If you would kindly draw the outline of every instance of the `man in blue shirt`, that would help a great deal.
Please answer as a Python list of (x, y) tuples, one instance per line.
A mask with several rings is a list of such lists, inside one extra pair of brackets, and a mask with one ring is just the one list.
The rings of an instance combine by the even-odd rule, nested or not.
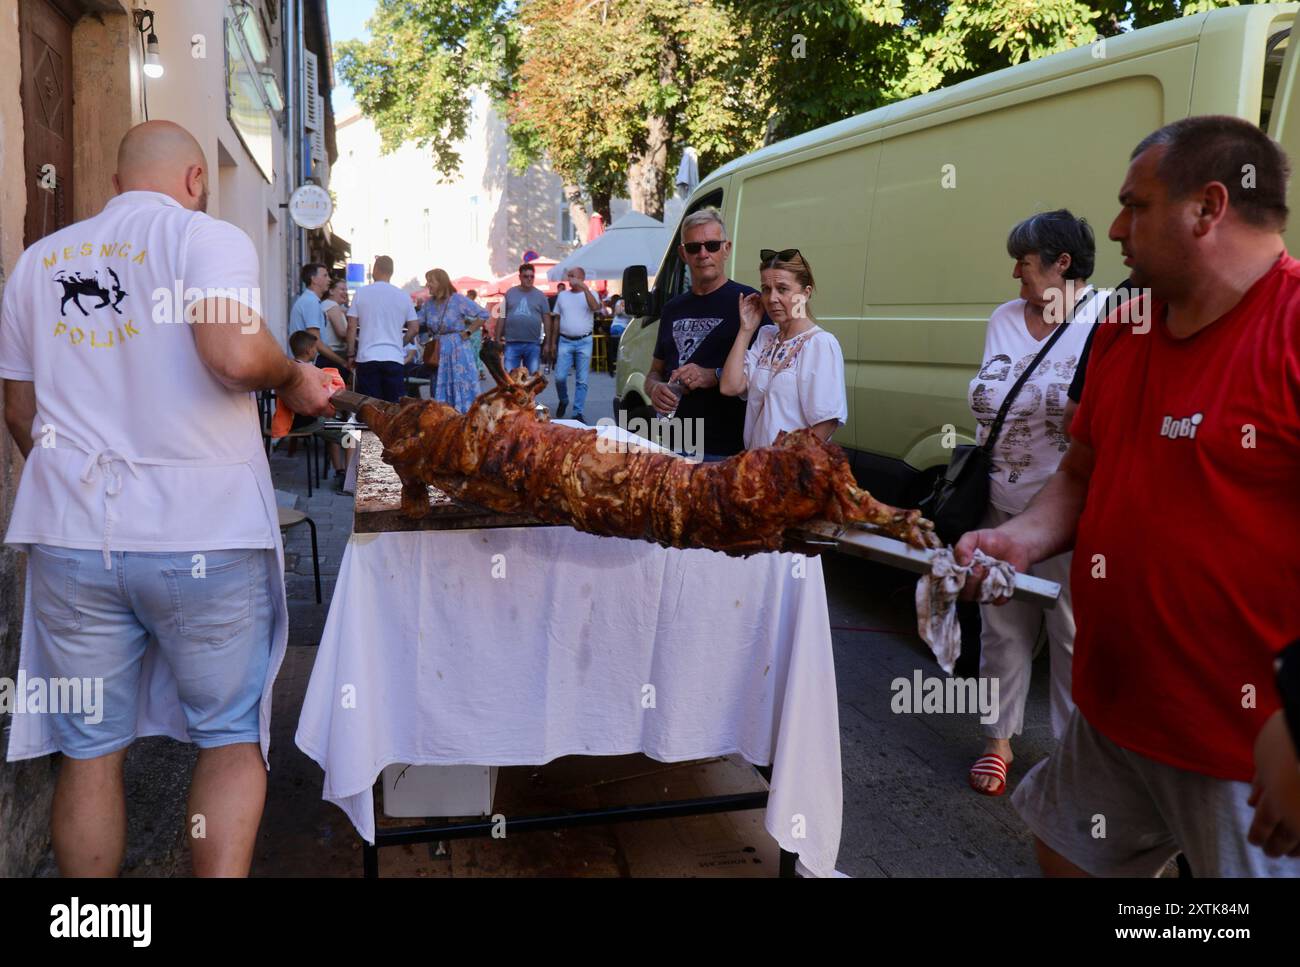
[(322, 308), (322, 300), (330, 285), (331, 281), (327, 266), (312, 262), (303, 266), (300, 274), (305, 289), (292, 306), (288, 327), (288, 336), (298, 331), (306, 331), (317, 338), (318, 364), (324, 359), (334, 366), (346, 368), (346, 361), (327, 346), (320, 333), (328, 323)]

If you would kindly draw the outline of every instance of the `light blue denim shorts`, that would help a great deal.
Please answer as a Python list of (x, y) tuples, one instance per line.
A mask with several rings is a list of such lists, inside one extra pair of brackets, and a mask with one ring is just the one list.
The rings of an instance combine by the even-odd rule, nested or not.
[[(275, 550), (245, 549), (170, 553), (112, 552), (110, 569), (105, 569), (102, 551), (35, 545), (31, 546), (31, 596), (35, 645), (52, 678), (81, 679), (85, 686), (80, 710), (50, 709), (52, 730), (60, 751), (76, 759), (95, 758), (124, 748), (135, 738), (141, 670), (148, 647), (157, 647), (174, 675), (191, 739), (202, 749), (260, 740), (259, 709), (271, 653), (276, 608), (269, 581), (276, 563)], [(87, 709), (86, 693), (102, 694), (98, 709)]]

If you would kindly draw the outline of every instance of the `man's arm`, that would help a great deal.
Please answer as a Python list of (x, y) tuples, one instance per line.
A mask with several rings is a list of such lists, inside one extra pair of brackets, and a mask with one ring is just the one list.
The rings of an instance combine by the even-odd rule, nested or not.
[(4, 387), (5, 423), (25, 459), (33, 447), (31, 429), (36, 413), (36, 399), (33, 382), (5, 379)]
[[(958, 564), (967, 564), (977, 548), (991, 556), (1009, 563), (1022, 573), (1032, 564), (1064, 552), (1073, 546), (1078, 522), (1083, 510), (1094, 462), (1094, 450), (1074, 438), (1057, 470), (1022, 513), (996, 528), (971, 531), (962, 536), (953, 551)], [(972, 593), (982, 579), (983, 574), (972, 574), (967, 582), (966, 593)]]
[(1278, 709), (1266, 722), (1255, 741), (1255, 773), (1248, 802), (1255, 812), (1248, 834), (1248, 842), (1263, 849), (1269, 857), (1300, 856), (1300, 764), (1295, 743), (1290, 734), (1284, 709)]
[[(329, 402), (329, 375), (313, 366), (295, 361), (288, 358), (260, 319), (249, 319), (250, 311), (242, 304), (230, 299), (210, 298), (195, 303), (191, 310), (190, 326), (200, 358), (216, 379), (231, 390), (247, 392), (271, 388), (295, 413), (314, 416), (332, 415), (334, 411)], [(219, 320), (239, 319), (256, 325), (237, 325)]]
[(319, 330), (314, 327), (308, 327), (306, 331), (317, 337), (317, 341), (316, 348), (319, 354), (323, 356), (329, 361), (339, 366), (346, 366), (346, 361), (335, 352), (321, 339)]
[(409, 312), (404, 331), (404, 342), (414, 342), (419, 332), (419, 317), (412, 306)]
[(1062, 430), (1068, 439), (1070, 431), (1074, 416), (1077, 411), (1079, 404), (1073, 399), (1067, 399), (1064, 409), (1062, 421)]
[(356, 355), (356, 345), (358, 329), (357, 317), (354, 315), (347, 315), (347, 329), (345, 338), (346, 354), (348, 360), (354, 360)]
[(559, 320), (558, 314), (549, 312), (543, 312), (545, 333), (542, 355), (545, 362), (554, 364), (558, 356)]

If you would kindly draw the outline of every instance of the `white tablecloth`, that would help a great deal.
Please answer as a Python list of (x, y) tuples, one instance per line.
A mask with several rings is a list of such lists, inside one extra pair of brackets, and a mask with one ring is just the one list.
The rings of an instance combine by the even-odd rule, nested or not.
[(665, 763), (738, 753), (753, 764), (774, 766), (764, 826), (784, 849), (799, 854), (801, 868), (820, 876), (832, 875), (840, 841), (842, 797), (836, 686), (821, 561), (771, 553), (742, 560), (703, 550), (669, 550), (643, 542), (601, 538), (558, 527), (353, 535), (346, 549), (297, 731), (296, 743), (325, 769), (323, 797), (341, 806), (365, 840), (374, 843), (373, 783), (385, 765), (536, 765), (562, 756), (644, 754)]

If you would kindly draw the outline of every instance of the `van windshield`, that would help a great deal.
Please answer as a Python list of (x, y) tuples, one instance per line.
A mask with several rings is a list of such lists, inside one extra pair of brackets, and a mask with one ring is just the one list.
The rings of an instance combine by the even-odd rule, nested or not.
[[(680, 223), (673, 237), (670, 248), (663, 263), (661, 277), (656, 279), (657, 300), (655, 305), (662, 307), (671, 299), (689, 289), (691, 284), (689, 267), (681, 259), (678, 247), (681, 239)], [(719, 189), (693, 202), (684, 214), (683, 219), (689, 214), (707, 207), (721, 208), (723, 201), (723, 190)]]
[(1282, 66), (1288, 47), (1291, 28), (1287, 28), (1270, 35), (1266, 46), (1261, 97), (1260, 127), (1268, 132), (1274, 103), (1281, 75)]

